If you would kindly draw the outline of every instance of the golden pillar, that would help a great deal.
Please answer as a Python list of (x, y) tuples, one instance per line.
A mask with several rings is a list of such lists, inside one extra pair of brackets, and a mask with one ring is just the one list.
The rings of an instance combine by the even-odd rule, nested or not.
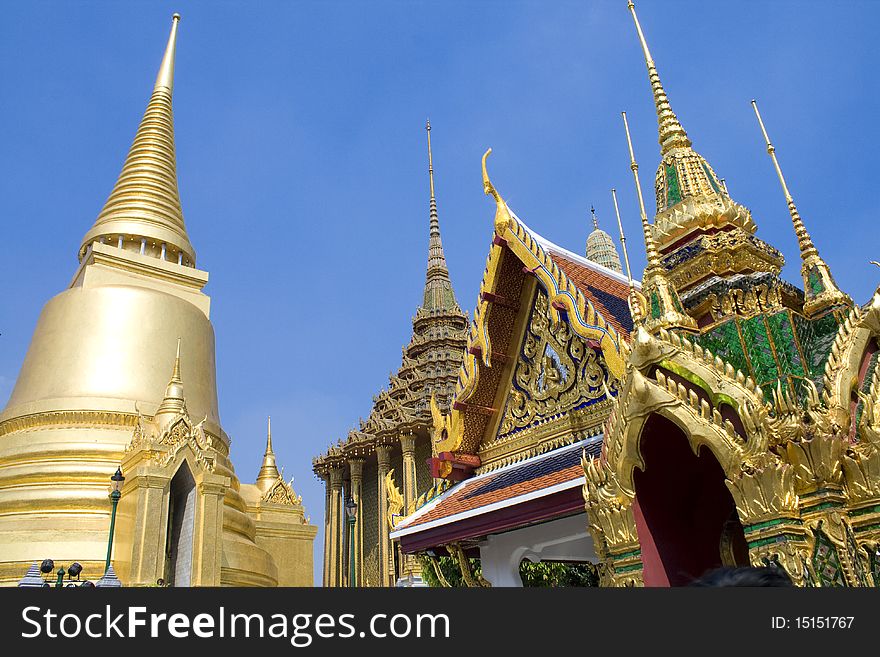
[[(411, 512), (411, 508), (418, 496), (416, 473), (415, 448), (416, 438), (410, 431), (409, 433), (400, 435), (400, 442), (402, 453), (403, 482), (402, 482), (404, 502), (403, 514), (406, 515)], [(410, 575), (414, 578), (421, 576), (421, 569), (414, 555), (404, 555), (400, 552), (401, 577), (406, 577)]]
[(340, 586), (346, 587), (350, 586), (351, 552), (351, 527), (347, 508), (348, 502), (352, 495), (350, 479), (343, 479), (341, 523), (341, 565)]
[(321, 477), (325, 487), (325, 499), (324, 512), (325, 510), (324, 527), (323, 572), (322, 586), (326, 587), (329, 586), (330, 558), (330, 501), (331, 495), (329, 475), (323, 474)]
[(353, 532), (354, 537), (351, 557), (354, 564), (354, 582), (350, 582), (348, 586), (363, 586), (363, 517), (364, 511), (362, 507), (363, 491), (363, 472), (364, 458), (351, 458), (349, 462), (351, 485), (350, 489), (353, 500), (357, 506), (358, 511), (355, 520)]
[(390, 470), (390, 460), (392, 448), (390, 445), (377, 445), (376, 449), (378, 464), (378, 494), (379, 552), (379, 580), (382, 586), (394, 586), (393, 554), (389, 535), (390, 531), (387, 503), (387, 492), (385, 482), (385, 478)]
[(342, 485), (343, 471), (342, 466), (330, 467), (329, 534), (329, 561), (330, 566), (329, 575), (329, 586), (342, 586), (342, 547), (341, 543), (342, 531)]

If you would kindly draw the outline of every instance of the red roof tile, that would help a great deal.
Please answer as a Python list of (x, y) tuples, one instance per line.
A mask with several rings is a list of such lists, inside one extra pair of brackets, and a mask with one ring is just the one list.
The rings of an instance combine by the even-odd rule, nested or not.
[(597, 265), (595, 269), (575, 261), (561, 254), (548, 249), (547, 253), (556, 264), (593, 304), (595, 308), (615, 330), (619, 332), (624, 339), (628, 339), (633, 323), (627, 300), (629, 289), (627, 284), (601, 271)]
[(583, 448), (592, 453), (601, 447), (601, 439), (592, 441), (588, 444), (581, 443), (578, 447), (563, 448), (525, 461), (519, 464), (464, 481), (451, 491), (432, 508), (406, 525), (407, 529), (514, 498), (581, 478), (584, 474), (580, 461)]

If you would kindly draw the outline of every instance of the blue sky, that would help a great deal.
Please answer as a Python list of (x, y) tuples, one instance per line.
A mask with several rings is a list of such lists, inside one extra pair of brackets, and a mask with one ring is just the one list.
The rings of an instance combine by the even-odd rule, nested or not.
[[(431, 117), (436, 186), (444, 246), (455, 290), (463, 308), (472, 311), (490, 242), (495, 205), (481, 193), (480, 156), (491, 145), (490, 172), (494, 183), (520, 217), (539, 233), (574, 251), (583, 251), (591, 203), (608, 231), (616, 235), (609, 189), (616, 186), (636, 272), (645, 266), (620, 110), (627, 110), (645, 189), (650, 191), (659, 157), (655, 118), (644, 63), (625, 1), (203, 2), (172, 2), (32, 2), (7, 5), (0, 31), (0, 207), (4, 229), (4, 296), (0, 317), (0, 404), (11, 391), (42, 305), (67, 285), (76, 267), (76, 250), (114, 184), (152, 88), (174, 11), (181, 12), (174, 100), (179, 183), (188, 232), (210, 281), (222, 423), (233, 440), (232, 459), (242, 481), (255, 479), (265, 442), (265, 415), (272, 414), (275, 450), (316, 525), (323, 519), (323, 488), (311, 472), (311, 458), (368, 414), (372, 397), (397, 367), (424, 284), (428, 231), (428, 190), (424, 122)], [(671, 103), (698, 150), (727, 182), (731, 196), (751, 209), (761, 238), (781, 249), (789, 261), (782, 275), (799, 285), (797, 243), (749, 102), (756, 97), (801, 214), (841, 287), (861, 303), (871, 296), (880, 275), (867, 261), (880, 259), (875, 216), (878, 95), (873, 63), (880, 2), (735, 2), (643, 0), (636, 6)], [(314, 543), (318, 583), (323, 536)]]

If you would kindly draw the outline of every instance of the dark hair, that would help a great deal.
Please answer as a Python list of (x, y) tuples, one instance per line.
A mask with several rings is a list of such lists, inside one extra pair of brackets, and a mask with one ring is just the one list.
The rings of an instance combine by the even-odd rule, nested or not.
[(775, 567), (722, 567), (707, 572), (701, 577), (691, 582), (690, 586), (701, 587), (726, 587), (733, 586), (756, 587), (790, 587), (794, 586), (790, 577), (783, 569)]

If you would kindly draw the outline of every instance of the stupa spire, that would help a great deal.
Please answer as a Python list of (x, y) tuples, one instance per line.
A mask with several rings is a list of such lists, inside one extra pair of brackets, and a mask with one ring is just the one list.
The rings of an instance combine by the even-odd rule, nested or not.
[(185, 410), (185, 400), (181, 375), (180, 358), (180, 351), (181, 339), (177, 338), (176, 354), (170, 379), (167, 385), (164, 397), (156, 412), (156, 417), (163, 416), (176, 416)]
[(435, 193), (431, 140), (431, 127), (429, 119), (426, 123), (429, 172), (430, 197), (429, 204), (429, 250), (423, 306), (424, 310), (451, 310), (459, 308), (451, 284), (442, 244)]
[(256, 485), (262, 489), (266, 489), (272, 484), (277, 481), (280, 476), (276, 463), (276, 458), (273, 450), (271, 430), (271, 417), (269, 416), (267, 422), (267, 442), (263, 460), (256, 481)]
[(638, 165), (635, 159), (626, 113), (622, 112), (623, 119), (631, 161), (630, 167), (633, 174), (638, 199), (646, 249), (647, 265), (642, 282), (642, 293), (648, 304), (644, 311), (644, 317), (648, 330), (677, 327), (696, 330), (696, 321), (685, 313), (677, 292), (669, 279), (660, 259), (647, 217), (638, 172)]
[(814, 315), (834, 305), (851, 304), (850, 298), (837, 287), (828, 266), (820, 256), (800, 216), (792, 196), (788, 188), (776, 155), (775, 148), (771, 142), (755, 100), (751, 102), (766, 144), (767, 152), (771, 159), (780, 182), (798, 241), (802, 265), (802, 274), (805, 296), (804, 311), (807, 316)]
[(169, 37), (150, 100), (118, 179), (97, 219), (83, 239), (80, 249), (80, 260), (93, 242), (105, 242), (122, 248), (185, 265), (195, 266), (195, 253), (187, 235), (179, 195), (176, 167), (172, 103), (175, 52), (180, 15), (174, 13)]
[(590, 209), (594, 229), (590, 234), (587, 239), (585, 252), (586, 258), (617, 272), (622, 272), (621, 264), (619, 255), (612, 239), (609, 234), (599, 228), (598, 221), (594, 208), (592, 205)]
[(653, 94), (658, 121), (659, 140), (662, 156), (674, 148), (687, 148), (691, 146), (691, 141), (672, 109), (667, 95), (661, 81), (636, 14), (634, 3), (630, 0), (628, 6), (633, 18), (643, 51)]

